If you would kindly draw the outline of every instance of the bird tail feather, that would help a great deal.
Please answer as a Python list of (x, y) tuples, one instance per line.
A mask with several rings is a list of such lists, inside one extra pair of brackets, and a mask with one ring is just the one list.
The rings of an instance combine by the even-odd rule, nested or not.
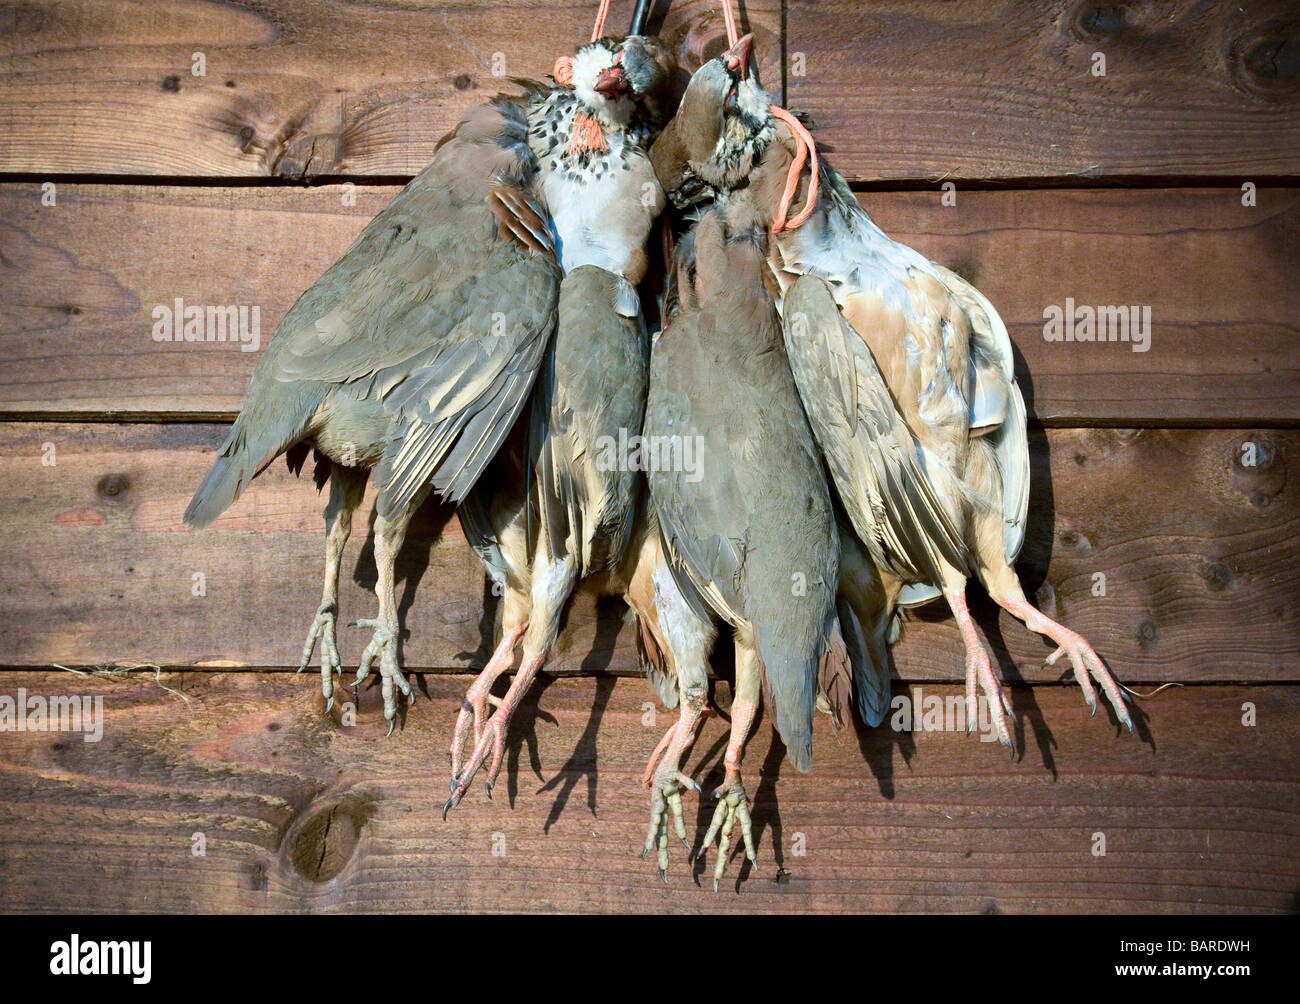
[(238, 498), (248, 483), (268, 465), (283, 450), (255, 449), (249, 443), (244, 426), (236, 420), (212, 467), (193, 496), (183, 516), (184, 522), (192, 528), (201, 529), (208, 527)]

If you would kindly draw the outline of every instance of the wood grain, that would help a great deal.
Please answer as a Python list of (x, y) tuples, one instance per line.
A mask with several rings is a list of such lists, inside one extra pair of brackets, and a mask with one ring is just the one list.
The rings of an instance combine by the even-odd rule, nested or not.
[[(818, 138), (833, 148), (832, 161), (849, 179), (1035, 179), (1075, 177), (1091, 181), (1135, 177), (1224, 177), (1251, 180), (1300, 174), (1300, 21), (1288, 0), (1123, 3), (978, 0), (954, 5), (908, 0), (860, 3), (853, 0), (791, 0), (787, 9), (788, 104), (816, 119)], [(1105, 76), (1094, 76), (1095, 54), (1105, 57)]]
[[(542, 77), (590, 36), (596, 5), (588, 0), (471, 0), (453, 5), (408, 2), (376, 4), (351, 0), (293, 0), (268, 5), (247, 0), (172, 0), (164, 5), (115, 0), (67, 0), (63, 3), (9, 7), (0, 74), (0, 172), (229, 177), (416, 174), (431, 158), (435, 143), (472, 106), (509, 87), (506, 77)], [(705, 0), (678, 0), (656, 24), (692, 66), (725, 46), (720, 10)], [(749, 22), (758, 34), (764, 79), (780, 82), (780, 4), (774, 0), (746, 4)], [(624, 33), (633, 4), (616, 5), (608, 21), (610, 33)], [(194, 53), (204, 54), (206, 75), (194, 76)]]
[[(1018, 350), (1021, 383), (1036, 419), (1050, 424), (1181, 425), (1300, 423), (1300, 364), (1295, 349), (1300, 332), (1300, 288), (1293, 280), (1300, 243), (1300, 191), (1264, 189), (1255, 207), (1245, 207), (1235, 190), (959, 192), (955, 206), (942, 205), (939, 193), (875, 193), (861, 198), (883, 229), (975, 281), (1004, 315)], [(0, 269), (7, 291), (0, 309), (7, 364), (0, 376), (0, 416), (101, 418), (110, 415), (234, 417), (258, 355), (233, 343), (156, 342), (152, 336), (154, 307), (184, 304), (257, 306), (263, 346), (282, 316), (396, 192), (395, 188), (206, 188), (58, 185), (55, 206), (42, 206), (39, 186), (0, 185)], [(1097, 344), (1044, 341), (1044, 311), (1071, 298), (1078, 304), (1150, 306), (1151, 349), (1139, 353), (1123, 342)]]
[[(86, 665), (127, 660), (171, 666), (294, 666), (319, 597), (323, 560), (323, 504), (308, 480), (295, 480), (276, 463), (211, 530), (194, 533), (181, 526), (180, 515), (225, 433), (219, 425), (73, 425), (0, 423), (0, 512), (4, 512), (7, 560), (0, 564), (0, 666)], [(1033, 463), (1029, 537), (1019, 566), (1027, 588), (1047, 611), (1089, 638), (1123, 681), (1300, 681), (1300, 510), (1294, 490), (1300, 435), (1295, 432), (1054, 430), (1031, 440)], [(496, 602), (451, 513), (431, 507), (422, 510), (398, 567), (408, 667), (445, 670), (480, 665), (491, 648)], [(551, 665), (552, 670), (637, 672), (634, 639), (622, 602), (576, 598)], [(929, 607), (915, 613), (894, 655), (904, 679), (959, 680), (963, 676), (961, 642), (944, 609)], [(979, 602), (975, 611), (1009, 679), (1055, 680), (1060, 671), (1041, 666), (1051, 646)], [(363, 513), (345, 558), (340, 620), (373, 615), (374, 565)], [(368, 636), (358, 628), (339, 628), (344, 662), (353, 666)], [(199, 572), (203, 595), (194, 595)]]
[[(813, 772), (800, 776), (785, 763), (766, 719), (758, 723), (743, 760), (756, 823), (758, 869), (732, 861), (719, 894), (674, 841), (668, 886), (639, 855), (649, 813), (640, 771), (670, 716), (661, 709), (651, 722), (649, 690), (640, 680), (540, 680), (519, 712), (494, 801), (476, 788), (443, 823), (448, 738), (466, 677), (433, 678), (401, 730), (385, 741), (376, 693), (364, 692), (353, 727), (320, 716), (310, 681), (273, 674), (170, 674), (161, 681), (189, 696), (188, 706), (147, 677), (114, 680), (31, 673), (0, 676), (0, 694), (103, 696), (104, 732), (96, 744), (75, 733), (7, 732), (0, 743), (0, 910), (20, 912), (402, 912), (704, 912), (1223, 913), (1295, 910), (1300, 882), (1300, 687), (1198, 687), (1164, 692), (1144, 705), (1139, 734), (1118, 736), (1065, 687), (1014, 688), (1021, 757), (1010, 763), (999, 745), (951, 731), (833, 731), (825, 718), (816, 722)], [(685, 765), (709, 791), (720, 781), (726, 721), (708, 719)], [(689, 839), (701, 840), (713, 803), (689, 794), (685, 799)], [(725, 711), (731, 698), (722, 684), (713, 699)], [(927, 694), (955, 698), (957, 688), (935, 686)], [(1246, 703), (1254, 707), (1256, 726), (1242, 725)]]

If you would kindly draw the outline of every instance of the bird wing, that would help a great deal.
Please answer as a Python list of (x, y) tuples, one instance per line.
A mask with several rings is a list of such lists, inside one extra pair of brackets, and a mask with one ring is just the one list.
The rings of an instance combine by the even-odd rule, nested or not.
[(918, 458), (917, 442), (901, 415), (869, 348), (842, 316), (825, 281), (816, 275), (803, 275), (788, 289), (783, 306), (784, 341), (799, 394), (845, 509), (872, 558), (879, 566), (895, 569), (903, 577), (942, 582), (941, 562), (966, 571), (968, 562), (961, 532), (940, 502)]
[(1027, 434), (1027, 411), (1015, 377), (1012, 344), (1003, 320), (984, 295), (954, 272), (936, 264), (934, 268), (951, 293), (964, 309), (971, 321), (973, 386), (971, 401), (971, 433), (991, 435), (1002, 487), (1003, 534), (1007, 560), (1013, 563), (1020, 550), (1025, 535), (1030, 473)]
[(716, 426), (699, 428), (691, 398), (675, 391), (669, 365), (684, 365), (679, 359), (697, 360), (699, 312), (685, 309), (676, 315), (671, 329), (660, 334), (660, 346), (668, 347), (663, 338), (673, 339), (672, 352), (660, 350), (651, 354), (652, 416), (648, 409), (645, 424), (647, 434), (642, 462), (649, 479), (661, 534), (673, 579), (695, 614), (707, 622), (717, 616), (734, 626), (745, 622), (727, 597), (736, 595), (734, 588), (720, 589), (720, 583), (737, 583), (745, 560), (740, 542), (718, 534), (703, 539), (685, 528), (696, 526), (728, 526), (743, 518), (731, 502), (745, 497), (735, 482), (735, 469), (728, 464), (711, 465), (707, 492), (697, 490), (687, 479), (691, 476), (684, 463), (665, 463), (671, 448), (683, 446), (682, 435), (699, 437), (705, 444), (703, 461), (710, 455), (709, 442), (726, 433)]
[(528, 119), (523, 101), (501, 99), (474, 109), (439, 148), (431, 164), (366, 227), (348, 251), (292, 308), (278, 330), (268, 376), (278, 382), (312, 381), (351, 386), (354, 393), (380, 398), (390, 415), (393, 441), (380, 470), (381, 511), (386, 514), (408, 503), (432, 479), (435, 490), (455, 503), (461, 500), (509, 430), (527, 398), (555, 320), (560, 272), (541, 205), (530, 193), (537, 162), (527, 144)]
[(620, 440), (626, 445), (641, 433), (648, 378), (647, 343), (636, 292), (627, 280), (595, 265), (582, 265), (565, 275), (560, 291), (557, 332), (540, 375), (532, 413), (529, 454), (534, 457), (538, 491), (534, 497), (543, 542), (550, 557), (568, 546), (577, 552), (583, 577), (620, 562), (631, 533), (640, 473), (617, 454)]

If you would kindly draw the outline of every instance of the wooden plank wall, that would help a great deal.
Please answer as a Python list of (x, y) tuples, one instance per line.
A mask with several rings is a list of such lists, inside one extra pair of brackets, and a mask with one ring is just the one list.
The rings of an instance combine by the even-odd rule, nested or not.
[[(153, 307), (175, 301), (258, 306), (263, 343), (293, 301), (418, 168), (462, 111), (499, 88), (494, 71), (536, 77), (589, 32), (595, 4), (553, 0), (423, 3), (68, 0), (0, 6), (0, 329), (0, 694), (103, 696), (104, 738), (0, 730), (0, 910), (141, 910), (1131, 911), (1283, 911), (1300, 909), (1300, 511), (1296, 491), (1300, 418), (1300, 21), (1285, 0), (1143, 4), (793, 0), (740, 3), (770, 92), (813, 117), (818, 138), (881, 227), (976, 282), (1007, 319), (1033, 421), (1031, 527), (1019, 570), (1041, 606), (1090, 638), (1122, 681), (1155, 697), (1137, 700), (1137, 735), (1087, 715), (1077, 688), (1041, 663), (1051, 647), (978, 599), (975, 613), (1013, 689), (1018, 755), (956, 732), (817, 728), (813, 773), (795, 775), (761, 722), (746, 758), (760, 844), (758, 870), (733, 862), (724, 895), (680, 858), (667, 888), (637, 856), (648, 806), (639, 771), (667, 721), (640, 679), (622, 604), (579, 595), (549, 674), (532, 691), (509, 744), (507, 798), (471, 795), (445, 824), (438, 818), (456, 703), (491, 644), (495, 603), (451, 513), (423, 510), (400, 563), (407, 661), (422, 694), (386, 740), (375, 689), (359, 694), (355, 720), (324, 716), (315, 677), (290, 674), (319, 594), (323, 531), (317, 494), (277, 466), (208, 533), (190, 534), (178, 518), (238, 405), (258, 354), (229, 344), (165, 345), (151, 339)], [(896, 649), (897, 694), (956, 695), (963, 672), (959, 635), (941, 610), (913, 614)], [(1151, 347), (1047, 342), (1043, 309), (1066, 302), (1150, 306)], [(659, 2), (652, 23), (692, 60), (719, 51), (720, 12), (706, 0)], [(373, 546), (354, 537), (341, 602), (345, 620), (372, 613)], [(725, 723), (711, 719), (688, 762), (707, 789), (718, 781)], [(161, 671), (78, 678), (58, 669), (138, 663)], [(688, 822), (701, 836), (711, 807), (688, 796)], [(363, 632), (341, 628), (343, 658), (354, 665)]]

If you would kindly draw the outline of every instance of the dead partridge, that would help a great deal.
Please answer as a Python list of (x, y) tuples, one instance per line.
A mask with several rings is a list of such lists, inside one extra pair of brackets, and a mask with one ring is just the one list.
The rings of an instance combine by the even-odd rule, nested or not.
[[(979, 291), (951, 271), (886, 236), (863, 211), (842, 178), (817, 157), (810, 138), (787, 112), (776, 116), (747, 69), (748, 37), (694, 74), (677, 113), (651, 152), (664, 191), (677, 202), (711, 194), (724, 206), (737, 195), (765, 210), (764, 223), (772, 229), (766, 276), (783, 314), (784, 340), (804, 407), (855, 531), (890, 582), (887, 587), (900, 604), (946, 597), (965, 640), (968, 723), (973, 727), (977, 683), (986, 693), (1000, 740), (1012, 745), (1005, 713), (1011, 711), (968, 613), (963, 591), (968, 574), (976, 574), (998, 604), (1058, 645), (1047, 663), (1066, 655), (1095, 715), (1097, 681), (1123, 724), (1133, 728), (1120, 688), (1084, 638), (1043, 615), (1026, 600), (1012, 565), (1023, 541), (1028, 500), (1029, 465), (1025, 407), (1015, 379), (1010, 339), (997, 311)], [(787, 178), (806, 157), (813, 167), (792, 192)], [(809, 203), (805, 218), (786, 220), (789, 206)]]
[[(489, 797), (501, 767), (509, 722), (555, 642), (565, 604), (579, 580), (621, 567), (630, 541), (643, 479), (631, 457), (618, 457), (618, 447), (640, 436), (647, 385), (648, 342), (636, 286), (646, 271), (649, 230), (666, 203), (647, 156), (647, 146), (675, 105), (680, 85), (675, 61), (654, 39), (633, 35), (624, 40), (602, 39), (580, 50), (572, 61), (572, 91), (555, 91), (547, 99), (548, 118), (530, 135), (563, 269), (557, 328), (532, 399), (524, 465), (504, 455), (460, 508), (462, 526), (505, 596), (502, 640), (464, 699), (451, 744), (452, 790), (443, 815), (460, 801), (478, 770), (490, 759), (486, 783)], [(513, 665), (513, 649), (522, 638), (523, 659), (503, 699), (489, 698), (495, 680)], [(475, 746), (463, 760), (465, 737), (472, 724)], [(489, 699), (498, 706), (487, 719)]]
[(539, 160), (529, 136), (547, 109), (548, 89), (539, 86), (522, 97), (499, 96), (475, 108), (440, 142), (432, 162), (367, 226), (346, 253), (289, 309), (257, 365), (239, 415), (184, 516), (196, 528), (209, 526), (272, 461), (286, 452), (291, 469), (300, 470), (309, 448), (315, 448), (317, 484), (330, 480), (324, 592), (300, 658), (303, 670), (320, 641), (322, 691), (332, 705), (333, 671), (342, 671), (336, 640), (337, 586), (342, 553), (370, 471), (376, 470), (377, 512), (374, 526), (379, 616), (355, 623), (374, 629), (360, 661), (358, 683), (378, 658), (388, 731), (396, 716), (396, 691), (412, 694), (397, 662), (398, 621), (393, 566), (412, 515), (431, 489), (452, 504), (464, 500), (527, 402), (555, 322), (561, 271), (539, 190)]
[(668, 298), (666, 326), (653, 346), (645, 428), (647, 442), (670, 445), (659, 456), (697, 461), (653, 464), (647, 475), (670, 562), (685, 595), (732, 626), (736, 645), (735, 685), (724, 784), (713, 794), (720, 799), (700, 852), (721, 832), (713, 883), (723, 874), (734, 826), (739, 823), (748, 858), (756, 862), (748, 801), (740, 771), (744, 745), (763, 698), (795, 768), (806, 772), (811, 764), (812, 723), (820, 670), (848, 674), (847, 654), (836, 623), (835, 600), (839, 554), (834, 511), (818, 451), (803, 412), (782, 346), (778, 315), (761, 282), (767, 234), (754, 221), (710, 209), (675, 255), (675, 289)]

